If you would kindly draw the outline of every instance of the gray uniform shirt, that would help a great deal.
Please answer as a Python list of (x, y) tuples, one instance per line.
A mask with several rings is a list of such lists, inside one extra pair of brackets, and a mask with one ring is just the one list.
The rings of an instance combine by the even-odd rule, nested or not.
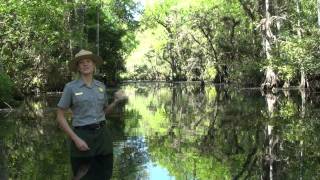
[(81, 126), (90, 124), (105, 120), (105, 114), (104, 109), (107, 104), (107, 100), (106, 91), (104, 84), (94, 79), (90, 87), (86, 86), (86, 85), (82, 79), (78, 79), (70, 82), (65, 85), (62, 96), (57, 106), (61, 108), (66, 109), (71, 108), (73, 114), (72, 121), (72, 126)]

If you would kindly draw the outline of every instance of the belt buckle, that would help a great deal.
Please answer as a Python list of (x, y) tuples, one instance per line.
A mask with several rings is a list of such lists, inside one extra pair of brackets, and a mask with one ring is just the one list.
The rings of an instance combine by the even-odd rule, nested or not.
[(101, 128), (101, 126), (102, 125), (98, 124), (97, 125), (95, 128), (95, 130), (97, 130)]

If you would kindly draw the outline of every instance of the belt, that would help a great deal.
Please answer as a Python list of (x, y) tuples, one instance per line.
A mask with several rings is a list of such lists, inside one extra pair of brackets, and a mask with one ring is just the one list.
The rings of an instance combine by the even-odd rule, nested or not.
[(77, 126), (73, 128), (77, 129), (92, 130), (97, 130), (103, 127), (104, 127), (105, 123), (105, 121), (102, 121), (95, 123), (82, 126)]

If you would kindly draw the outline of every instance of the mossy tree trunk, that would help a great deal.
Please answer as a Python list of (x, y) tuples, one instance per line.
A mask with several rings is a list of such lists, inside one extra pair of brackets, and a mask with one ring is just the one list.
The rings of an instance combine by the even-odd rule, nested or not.
[[(269, 8), (270, 5), (269, 0), (265, 0), (265, 18), (261, 20), (262, 32), (263, 45), (266, 57), (266, 60), (269, 61), (272, 59), (271, 50), (271, 41), (274, 37), (271, 30), (271, 20)], [(266, 68), (265, 75), (265, 79), (261, 86), (263, 90), (270, 90), (275, 87), (277, 87), (277, 82), (278, 78), (276, 74), (271, 66), (269, 66)]]

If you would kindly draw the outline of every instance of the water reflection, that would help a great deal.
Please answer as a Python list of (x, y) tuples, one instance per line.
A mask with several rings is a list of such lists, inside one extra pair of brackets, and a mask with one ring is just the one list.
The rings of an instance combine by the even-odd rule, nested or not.
[[(121, 87), (129, 96), (129, 102), (121, 106), (108, 118), (114, 139), (114, 155), (112, 179), (252, 179), (316, 179), (320, 176), (319, 172), (320, 162), (319, 130), (320, 126), (318, 105), (320, 101), (318, 94), (294, 90), (279, 91), (274, 94), (263, 94), (258, 90), (222, 88), (209, 85), (202, 86), (198, 83), (178, 83), (174, 84), (158, 83), (142, 83), (138, 84), (128, 84)], [(59, 129), (55, 120), (55, 106), (60, 96), (55, 96), (28, 100), (17, 110), (9, 115), (1, 114), (0, 129), (0, 177), (6, 179), (71, 179), (72, 173), (64, 134)], [(90, 168), (86, 170), (88, 166), (84, 165), (81, 169), (89, 175)], [(96, 164), (88, 167), (100, 166)], [(115, 91), (110, 89), (111, 94)]]

